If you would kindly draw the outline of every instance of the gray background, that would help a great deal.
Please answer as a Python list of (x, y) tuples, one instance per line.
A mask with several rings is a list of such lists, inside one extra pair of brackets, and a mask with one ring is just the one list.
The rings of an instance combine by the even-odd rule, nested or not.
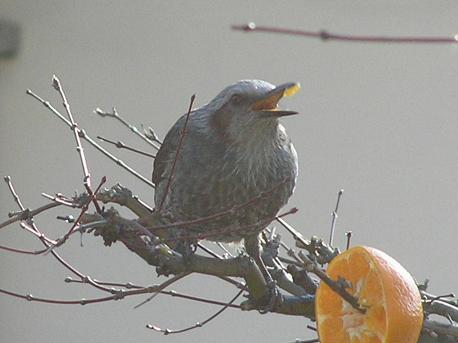
[[(327, 238), (331, 212), (338, 189), (345, 188), (336, 241), (343, 247), (345, 230), (354, 231), (353, 244), (364, 244), (380, 248), (400, 261), (417, 279), (431, 278), (430, 290), (438, 294), (457, 291), (458, 156), (457, 152), (458, 102), (458, 45), (384, 45), (331, 42), (268, 34), (247, 34), (231, 31), (229, 25), (254, 21), (258, 24), (356, 34), (417, 35), (452, 35), (457, 33), (457, 1), (296, 1), (278, 2), (256, 1), (174, 1), (0, 1), (0, 16), (19, 23), (23, 32), (20, 52), (16, 58), (0, 60), (0, 175), (13, 175), (17, 190), (30, 209), (45, 203), (39, 192), (68, 194), (82, 187), (80, 168), (71, 132), (42, 106), (24, 93), (29, 87), (60, 107), (59, 95), (49, 86), (53, 72), (62, 79), (79, 125), (94, 136), (98, 134), (143, 146), (117, 123), (93, 116), (94, 107), (114, 107), (136, 124), (152, 125), (161, 136), (187, 108), (190, 95), (197, 93), (196, 105), (203, 105), (227, 85), (241, 78), (259, 78), (275, 83), (298, 80), (303, 86), (301, 92), (283, 102), (283, 106), (301, 111), (301, 115), (283, 120), (295, 143), (300, 159), (300, 173), (297, 190), (290, 203), (301, 211), (288, 220), (307, 237), (313, 233)], [(5, 342), (147, 342), (291, 342), (297, 337), (313, 337), (306, 319), (229, 310), (206, 327), (183, 335), (165, 337), (144, 328), (146, 322), (177, 329), (204, 319), (218, 308), (163, 296), (138, 310), (131, 309), (141, 298), (84, 307), (31, 303), (0, 295), (0, 341)], [(71, 299), (101, 295), (91, 288), (62, 282), (69, 273), (48, 256), (33, 257), (0, 251), (0, 288), (47, 297)], [(156, 282), (154, 270), (119, 244), (107, 249), (98, 238), (88, 236), (82, 249), (76, 236), (59, 251), (78, 268), (97, 279), (150, 284)], [(152, 204), (153, 191), (87, 146), (88, 161), (95, 181), (107, 174), (109, 186), (119, 181)], [(172, 288), (225, 301), (235, 293), (231, 287), (210, 277), (193, 276)], [(0, 244), (38, 250), (38, 242), (15, 225), (0, 231)], [(67, 214), (65, 209), (46, 214), (36, 221), (52, 238), (63, 234), (67, 227), (52, 219), (58, 214)], [(152, 168), (150, 159), (117, 151), (120, 156), (149, 177)], [(5, 186), (0, 191), (0, 215), (4, 220), (15, 206)]]

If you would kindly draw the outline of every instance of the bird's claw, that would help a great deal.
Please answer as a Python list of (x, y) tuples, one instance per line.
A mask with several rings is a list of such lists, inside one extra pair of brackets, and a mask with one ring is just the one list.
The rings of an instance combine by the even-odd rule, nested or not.
[(276, 306), (278, 302), (281, 298), (281, 295), (276, 285), (275, 281), (271, 279), (271, 280), (267, 281), (267, 285), (269, 292), (267, 296), (266, 295), (267, 300), (267, 304), (262, 305), (258, 308), (258, 312), (261, 314), (265, 314), (272, 311)]

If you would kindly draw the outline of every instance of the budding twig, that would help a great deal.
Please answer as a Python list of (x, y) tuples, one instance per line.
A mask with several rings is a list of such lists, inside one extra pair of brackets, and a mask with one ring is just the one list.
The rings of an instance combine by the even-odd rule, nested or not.
[(160, 292), (161, 291), (170, 285), (187, 276), (192, 273), (190, 272), (185, 272), (176, 275), (162, 283), (162, 284), (158, 286), (153, 295), (152, 295), (140, 303), (133, 307), (136, 309), (140, 307), (155, 298)]
[(380, 36), (360, 35), (338, 34), (328, 32), (324, 30), (318, 31), (310, 31), (289, 29), (265, 26), (258, 26), (252, 22), (245, 25), (232, 25), (233, 30), (248, 32), (263, 32), (298, 36), (321, 39), (323, 41), (330, 41), (330, 40), (351, 42), (372, 43), (414, 43), (435, 44), (439, 43), (446, 44), (454, 44), (458, 43), (458, 34), (450, 37), (427, 37), (405, 36)]
[[(129, 166), (124, 162), (112, 154), (101, 146), (86, 133), (85, 130), (77, 128), (79, 136), (84, 139), (90, 144), (104, 155), (121, 167), (126, 170), (137, 178), (145, 183), (150, 187), (155, 188), (155, 185), (147, 178), (146, 178)], [(50, 102), (43, 99), (32, 91), (29, 88), (26, 92), (26, 94), (31, 96), (35, 99), (41, 103), (60, 119), (68, 126), (71, 128), (72, 126), (71, 122), (66, 118), (50, 104)]]
[(340, 200), (344, 191), (342, 188), (338, 193), (336, 204), (335, 208), (331, 215), (332, 215), (332, 220), (330, 233), (329, 244), (331, 246), (333, 246), (333, 241), (336, 224), (337, 218), (338, 218), (338, 214), (337, 213), (340, 202)]
[[(83, 280), (85, 280), (89, 283), (94, 287), (104, 291), (109, 292), (109, 289), (94, 282), (87, 276), (82, 273), (74, 267), (64, 259), (53, 249), (49, 250), (56, 243), (45, 236), (38, 228), (34, 222), (32, 217), (28, 221), (30, 225), (24, 223), (20, 223), (23, 228), (27, 228), (27, 230), (37, 236), (42, 243), (51, 253), (56, 259), (60, 263), (71, 272), (76, 275)], [(21, 211), (25, 211), (25, 208), (15, 190), (10, 176), (4, 179), (14, 199)]]
[(153, 158), (155, 158), (155, 155), (136, 149), (126, 145), (121, 141), (117, 141), (117, 142), (110, 140), (101, 136), (97, 136), (98, 139), (105, 142), (109, 143), (113, 145), (117, 148), (121, 149), (125, 149), (136, 153), (142, 155)]
[[(193, 296), (181, 293), (174, 290), (166, 291), (167, 290), (162, 290), (157, 293), (174, 297), (181, 298), (198, 302), (220, 306), (224, 306), (228, 303), (200, 297)], [(126, 283), (108, 282), (97, 280), (93, 280), (101, 285), (107, 286), (111, 286), (123, 288), (127, 290), (132, 289), (140, 289), (147, 290), (150, 292), (158, 287), (157, 285), (147, 287), (143, 286), (136, 285), (131, 283)], [(80, 280), (75, 280), (69, 277), (65, 278), (65, 282), (70, 283), (85, 283)], [(241, 309), (240, 305), (231, 304), (233, 305), (228, 306), (235, 309)], [(130, 296), (127, 293), (126, 296)], [(134, 295), (139, 295), (138, 293)]]
[(119, 114), (115, 108), (112, 109), (112, 112), (108, 112), (103, 110), (99, 108), (95, 108), (94, 112), (102, 117), (106, 117), (113, 118), (117, 120), (127, 127), (134, 133), (156, 149), (159, 150), (160, 146), (160, 141), (157, 139), (152, 140), (138, 130), (135, 126), (131, 124), (126, 120), (122, 117)]
[(15, 214), (8, 220), (2, 223), (0, 223), (0, 229), (18, 221), (26, 220), (35, 216), (40, 213), (50, 209), (61, 205), (60, 203), (54, 202), (52, 203), (46, 204), (36, 209), (32, 210), (25, 209), (24, 211), (21, 211)]
[(91, 182), (90, 175), (86, 159), (79, 134), (79, 129), (77, 124), (74, 119), (65, 93), (62, 87), (59, 79), (53, 74), (52, 83), (54, 89), (58, 91), (62, 99), (64, 107), (69, 118), (71, 125), (71, 130), (73, 131), (76, 144), (76, 149), (79, 155), (83, 171), (84, 178), (83, 181), (85, 187), (90, 193), (91, 186)]
[(159, 327), (149, 324), (146, 327), (153, 330), (158, 332), (162, 332), (164, 335), (175, 334), (186, 332), (194, 329), (202, 327), (212, 320), (218, 316), (234, 303), (233, 302), (243, 293), (243, 290), (241, 290), (226, 304), (218, 311), (214, 314), (202, 322), (198, 322), (195, 324), (186, 328), (175, 330), (166, 329), (162, 329)]

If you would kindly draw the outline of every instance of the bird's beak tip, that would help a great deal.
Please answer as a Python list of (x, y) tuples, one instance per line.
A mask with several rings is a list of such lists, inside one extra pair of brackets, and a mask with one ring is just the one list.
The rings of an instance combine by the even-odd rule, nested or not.
[(292, 96), (297, 93), (300, 89), (300, 84), (297, 82), (290, 82), (278, 86), (273, 89), (264, 97), (256, 101), (252, 107), (253, 110), (260, 113), (261, 117), (267, 118), (287, 116), (299, 113), (295, 111), (283, 110), (278, 109), (278, 103), (283, 97), (287, 97)]

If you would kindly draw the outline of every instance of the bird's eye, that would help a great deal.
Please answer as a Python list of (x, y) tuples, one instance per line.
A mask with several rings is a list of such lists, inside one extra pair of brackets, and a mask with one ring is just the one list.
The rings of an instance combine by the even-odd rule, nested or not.
[(233, 94), (231, 98), (231, 102), (234, 104), (240, 104), (242, 102), (242, 98), (241, 95), (237, 94)]

